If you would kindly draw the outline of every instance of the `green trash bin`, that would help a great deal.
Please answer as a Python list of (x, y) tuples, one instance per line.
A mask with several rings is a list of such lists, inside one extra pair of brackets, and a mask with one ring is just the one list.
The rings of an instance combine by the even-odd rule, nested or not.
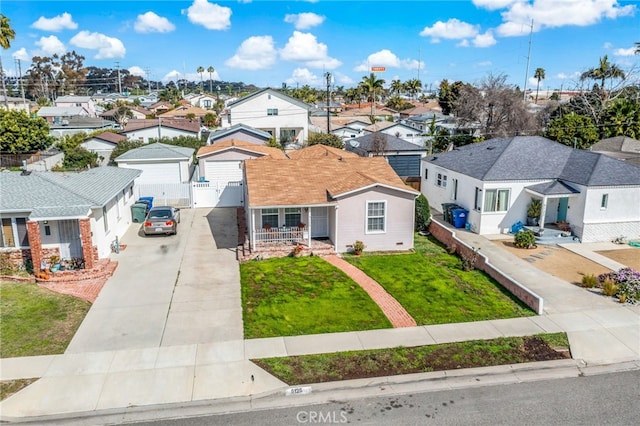
[(136, 203), (131, 206), (132, 220), (132, 221), (136, 223), (143, 223), (146, 217), (146, 213), (147, 205), (144, 203)]

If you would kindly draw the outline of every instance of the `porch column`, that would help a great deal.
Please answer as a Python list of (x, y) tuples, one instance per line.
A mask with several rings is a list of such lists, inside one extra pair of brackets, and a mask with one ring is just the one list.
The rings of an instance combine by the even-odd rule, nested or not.
[(82, 251), (85, 264), (85, 269), (92, 269), (94, 266), (94, 253), (92, 241), (90, 219), (88, 218), (78, 219), (79, 225), (80, 235), (82, 247)]
[(541, 211), (541, 215), (539, 219), (539, 231), (541, 234), (544, 230), (544, 219), (546, 215), (547, 201), (547, 196), (543, 196), (542, 201)]
[(308, 232), (308, 238), (307, 244), (308, 242), (308, 247), (311, 248), (311, 207), (307, 207), (307, 220), (306, 220)]
[(42, 266), (43, 257), (42, 252), (42, 248), (41, 235), (40, 231), (39, 222), (29, 220), (26, 224), (27, 228), (28, 240), (30, 248), (32, 264), (34, 273), (41, 272), (43, 271)]
[(248, 213), (249, 219), (249, 229), (251, 237), (250, 240), (250, 247), (251, 251), (255, 251), (256, 246), (255, 241), (256, 236), (255, 231), (255, 230), (254, 209), (249, 209), (249, 215)]

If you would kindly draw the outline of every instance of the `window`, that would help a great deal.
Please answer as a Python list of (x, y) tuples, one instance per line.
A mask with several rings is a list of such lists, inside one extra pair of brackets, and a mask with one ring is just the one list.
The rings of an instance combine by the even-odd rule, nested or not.
[(16, 230), (17, 232), (19, 245), (22, 247), (28, 247), (29, 245), (27, 230), (26, 222), (26, 218), (15, 218), (16, 226)]
[(424, 179), (427, 180), (428, 180), (428, 170), (429, 169), (425, 168)]
[(482, 189), (481, 189), (477, 187), (475, 189), (475, 193), (474, 210), (479, 211), (481, 210), (482, 200)]
[(278, 109), (276, 108), (268, 108), (267, 111), (267, 115), (270, 116), (277, 116), (278, 114)]
[(301, 208), (285, 208), (285, 227), (297, 227), (299, 223), (301, 223)]
[(2, 247), (15, 247), (15, 242), (11, 219), (7, 218), (8, 219), (2, 219), (2, 225), (1, 229), (2, 237)]
[(601, 210), (605, 210), (607, 209), (608, 201), (608, 194), (603, 194), (601, 200)]
[(29, 243), (26, 222), (26, 218), (3, 218), (1, 222), (0, 233), (0, 247), (29, 247)]
[(506, 189), (489, 189), (485, 191), (484, 212), (500, 212), (507, 211), (509, 202), (509, 195), (510, 191)]
[(443, 188), (446, 188), (447, 184), (447, 176), (442, 174), (443, 173), (439, 173), (437, 174), (436, 185)]
[(261, 210), (262, 227), (268, 227), (266, 226), (277, 228), (278, 226), (278, 208), (269, 208)]
[(386, 201), (377, 201), (375, 202), (367, 202), (367, 233), (385, 233), (385, 219)]
[(212, 107), (212, 103), (211, 100), (204, 100), (203, 103), (204, 108), (207, 108), (208, 109)]

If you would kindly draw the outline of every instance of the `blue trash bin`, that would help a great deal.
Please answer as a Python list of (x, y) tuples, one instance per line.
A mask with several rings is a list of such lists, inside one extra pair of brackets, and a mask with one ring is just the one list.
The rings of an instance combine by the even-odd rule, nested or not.
[(456, 209), (452, 211), (453, 215), (453, 224), (455, 228), (464, 228), (467, 220), (468, 211), (464, 209)]
[(141, 197), (135, 202), (140, 203), (146, 203), (148, 206), (148, 210), (149, 210), (153, 207), (153, 203), (154, 197), (150, 196), (144, 196), (146, 197)]

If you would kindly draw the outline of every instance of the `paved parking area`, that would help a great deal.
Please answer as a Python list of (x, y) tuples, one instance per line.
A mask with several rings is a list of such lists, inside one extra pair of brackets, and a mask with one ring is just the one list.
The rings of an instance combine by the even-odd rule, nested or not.
[(66, 353), (74, 353), (142, 348), (243, 339), (240, 294), (239, 267), (234, 255), (237, 239), (236, 209), (182, 209), (178, 235), (172, 236), (141, 236), (139, 224), (133, 224), (121, 240), (128, 248), (112, 257), (120, 262), (117, 270), (104, 287), (67, 349)]

